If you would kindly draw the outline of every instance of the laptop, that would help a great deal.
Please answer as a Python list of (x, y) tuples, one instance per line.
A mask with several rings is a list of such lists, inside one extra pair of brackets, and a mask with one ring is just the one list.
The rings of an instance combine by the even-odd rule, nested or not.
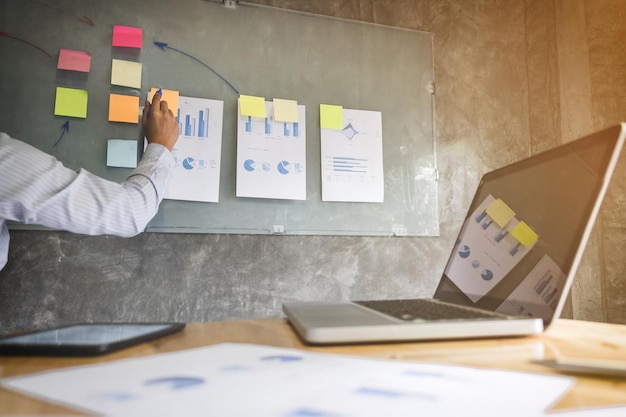
[(538, 154), (485, 174), (479, 184), (433, 297), (428, 299), (380, 300), (325, 302), (285, 302), (282, 309), (293, 328), (305, 342), (313, 344), (335, 344), (525, 336), (540, 333), (560, 316), (591, 231), (626, 137), (626, 122)]

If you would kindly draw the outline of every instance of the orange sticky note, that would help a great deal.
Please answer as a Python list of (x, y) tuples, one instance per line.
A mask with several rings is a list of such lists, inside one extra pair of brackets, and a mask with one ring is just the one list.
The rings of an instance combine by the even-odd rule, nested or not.
[(139, 117), (139, 97), (115, 94), (110, 94), (109, 109), (109, 121), (115, 122), (138, 123)]
[(496, 199), (486, 210), (486, 212), (492, 220), (494, 220), (498, 226), (502, 228), (515, 216), (515, 212), (501, 199)]
[(537, 233), (533, 230), (524, 222), (520, 221), (513, 229), (510, 234), (517, 239), (522, 245), (526, 247), (530, 247), (534, 245), (537, 241), (538, 237)]
[(117, 47), (121, 47), (142, 48), (142, 29), (133, 27), (119, 25), (115, 25), (113, 28), (112, 46)]
[[(163, 101), (167, 101), (168, 106), (169, 110), (171, 110), (175, 117), (177, 116), (179, 104), (179, 91), (161, 89), (162, 93), (161, 100)], [(149, 101), (151, 102), (154, 95), (158, 90), (158, 88), (151, 88), (149, 95)]]

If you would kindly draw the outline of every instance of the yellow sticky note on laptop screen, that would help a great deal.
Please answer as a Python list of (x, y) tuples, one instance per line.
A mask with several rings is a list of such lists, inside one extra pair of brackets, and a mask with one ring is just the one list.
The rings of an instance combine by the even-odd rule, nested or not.
[(538, 234), (532, 229), (524, 222), (520, 221), (513, 229), (510, 234), (517, 239), (523, 246), (527, 247), (531, 247), (537, 242), (538, 238)]
[(502, 228), (515, 216), (515, 212), (501, 199), (496, 199), (486, 210), (487, 214), (498, 226)]

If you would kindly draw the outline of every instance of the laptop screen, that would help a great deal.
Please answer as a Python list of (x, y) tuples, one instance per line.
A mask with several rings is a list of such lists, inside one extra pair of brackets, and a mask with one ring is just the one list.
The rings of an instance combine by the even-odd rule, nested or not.
[(568, 143), (486, 174), (481, 180), (435, 294), (437, 299), (505, 313), (541, 317), (547, 325), (561, 311), (605, 189), (621, 148), (623, 132), (620, 125)]

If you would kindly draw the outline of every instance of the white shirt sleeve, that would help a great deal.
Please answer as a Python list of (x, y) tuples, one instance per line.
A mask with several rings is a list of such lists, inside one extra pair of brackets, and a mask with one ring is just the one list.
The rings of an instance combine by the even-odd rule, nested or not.
[(138, 166), (124, 182), (120, 184), (100, 178), (83, 169), (76, 172), (66, 167), (55, 158), (23, 142), (11, 138), (0, 132), (0, 270), (5, 263), (8, 246), (8, 232), (4, 221), (12, 220), (28, 224), (36, 224), (77, 233), (92, 235), (105, 234), (127, 237), (133, 236), (143, 231), (157, 211), (173, 172), (175, 161), (170, 151), (161, 145), (149, 144)]

